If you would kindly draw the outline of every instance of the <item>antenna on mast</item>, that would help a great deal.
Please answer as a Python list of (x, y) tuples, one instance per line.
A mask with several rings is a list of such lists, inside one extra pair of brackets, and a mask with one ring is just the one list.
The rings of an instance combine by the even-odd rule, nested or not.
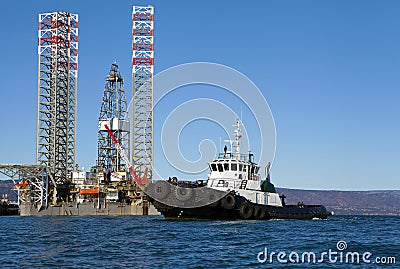
[(236, 128), (234, 132), (235, 134), (235, 142), (234, 140), (235, 145), (235, 149), (236, 159), (240, 160), (240, 139), (242, 135), (241, 132), (240, 127), (241, 123), (239, 119), (236, 119), (236, 124), (233, 126), (236, 126)]

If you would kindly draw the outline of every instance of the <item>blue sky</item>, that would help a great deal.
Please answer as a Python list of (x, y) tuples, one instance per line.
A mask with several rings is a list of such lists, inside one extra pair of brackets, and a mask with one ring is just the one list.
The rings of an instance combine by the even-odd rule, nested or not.
[[(87, 168), (95, 163), (97, 148), (97, 122), (106, 75), (112, 62), (116, 59), (124, 76), (127, 95), (131, 96), (131, 5), (151, 5), (155, 7), (156, 73), (179, 64), (197, 61), (215, 62), (234, 68), (244, 74), (256, 84), (267, 100), (274, 117), (277, 137), (276, 154), (272, 171), (274, 185), (295, 188), (356, 190), (379, 189), (400, 189), (400, 177), (398, 171), (400, 160), (400, 51), (400, 22), (398, 1), (146, 1), (15, 1), (3, 2), (0, 19), (2, 41), (0, 45), (1, 71), (0, 110), (3, 126), (0, 136), (0, 163), (35, 163), (37, 91), (37, 24), (39, 12), (66, 11), (79, 14), (79, 72), (77, 162)], [(215, 87), (194, 85), (177, 89), (163, 101), (155, 118), (156, 134), (169, 111), (183, 102), (196, 98), (215, 98), (228, 104), (237, 113), (242, 109), (247, 132), (251, 133), (254, 125), (249, 111), (240, 100)], [(225, 135), (222, 129), (209, 121), (197, 121), (183, 129), (180, 145), (183, 155), (192, 160), (198, 159), (198, 142), (209, 137), (219, 146), (219, 137)], [(161, 153), (157, 150), (155, 160), (166, 177), (177, 172), (165, 166)], [(257, 137), (251, 148), (257, 153)], [(161, 147), (155, 136), (155, 148)]]

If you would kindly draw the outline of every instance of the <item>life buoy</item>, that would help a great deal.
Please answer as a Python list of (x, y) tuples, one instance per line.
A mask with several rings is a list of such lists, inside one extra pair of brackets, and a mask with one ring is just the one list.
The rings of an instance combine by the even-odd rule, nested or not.
[(188, 200), (192, 197), (193, 193), (193, 190), (191, 188), (175, 187), (175, 195), (178, 200), (183, 202)]
[(255, 206), (254, 213), (254, 217), (257, 219), (264, 219), (266, 214), (265, 215), (265, 211), (262, 207), (258, 206), (256, 208)]
[(239, 209), (239, 212), (240, 216), (244, 218), (244, 219), (248, 219), (252, 216), (254, 211), (254, 207), (250, 204), (247, 202), (243, 202), (245, 203), (242, 203)]
[(230, 194), (229, 194), (222, 198), (221, 202), (221, 206), (225, 209), (234, 209), (236, 204), (236, 200), (234, 195)]
[(162, 180), (158, 181), (154, 184), (154, 191), (153, 193), (154, 197), (152, 197), (156, 200), (160, 200), (164, 199), (169, 195), (170, 191), (170, 184), (164, 181), (160, 181)]

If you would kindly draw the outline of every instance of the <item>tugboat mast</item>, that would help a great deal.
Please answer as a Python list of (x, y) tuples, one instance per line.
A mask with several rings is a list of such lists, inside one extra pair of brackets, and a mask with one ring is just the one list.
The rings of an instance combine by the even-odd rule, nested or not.
[(236, 159), (239, 160), (240, 160), (240, 153), (241, 155), (240, 148), (240, 139), (242, 135), (241, 132), (240, 128), (240, 124), (241, 124), (239, 119), (236, 119), (236, 125), (233, 125), (237, 127), (236, 128), (234, 132), (235, 134), (235, 143), (234, 148), (235, 146), (235, 151)]

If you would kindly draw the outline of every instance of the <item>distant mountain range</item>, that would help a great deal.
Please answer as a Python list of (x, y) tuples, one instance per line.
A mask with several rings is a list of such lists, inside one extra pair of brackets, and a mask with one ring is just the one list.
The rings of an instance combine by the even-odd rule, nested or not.
[(17, 201), (17, 196), (16, 192), (12, 190), (14, 186), (13, 182), (10, 180), (8, 180), (4, 181), (0, 180), (0, 198), (4, 197), (3, 196), (3, 194), (7, 194), (10, 201)]
[(327, 210), (332, 211), (337, 215), (389, 215), (400, 216), (400, 190), (382, 190), (360, 191), (337, 191), (331, 190), (327, 191), (317, 190), (304, 190), (281, 188), (276, 188), (278, 193), (287, 196), (286, 201), (287, 204), (296, 204), (299, 202), (304, 202), (304, 204), (321, 204), (326, 206)]
[[(276, 188), (278, 193), (286, 196), (285, 200), (287, 204), (296, 204), (301, 201), (305, 204), (321, 204), (326, 206), (327, 210), (332, 211), (337, 215), (387, 215), (400, 216), (400, 190), (353, 191), (335, 191), (331, 190), (327, 191), (319, 190), (305, 190), (281, 188)], [(12, 191), (13, 185), (13, 181), (0, 181), (0, 199), (3, 194), (8, 194), (9, 200), (16, 201), (17, 197), (16, 193)]]

